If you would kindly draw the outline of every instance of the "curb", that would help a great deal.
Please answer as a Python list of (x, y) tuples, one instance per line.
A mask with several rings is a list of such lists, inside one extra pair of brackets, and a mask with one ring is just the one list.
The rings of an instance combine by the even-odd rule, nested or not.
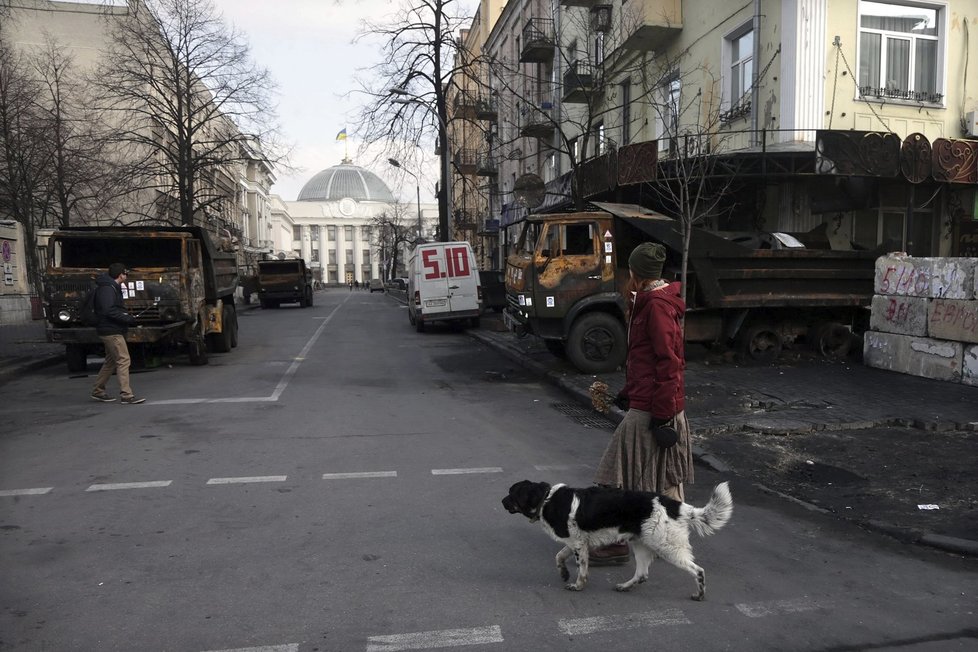
[(64, 362), (65, 358), (64, 354), (55, 354), (44, 358), (20, 359), (15, 358), (4, 362), (2, 369), (0, 369), (0, 386), (24, 374)]
[[(862, 527), (890, 536), (901, 542), (923, 545), (952, 553), (970, 556), (978, 556), (978, 541), (970, 540), (923, 532), (873, 521), (861, 521), (845, 519)], [(468, 330), (468, 335), (500, 352), (521, 366), (535, 373), (572, 396), (580, 403), (591, 406), (590, 396), (559, 374), (548, 370), (538, 363), (522, 356), (521, 352), (483, 335), (477, 330)], [(715, 472), (723, 474), (736, 474), (729, 465), (713, 454), (694, 443), (692, 449), (694, 460)], [(755, 482), (754, 486), (766, 493), (777, 496), (811, 511), (829, 515), (834, 514), (821, 507), (775, 490)], [(919, 420), (889, 419), (881, 421), (880, 425), (907, 426), (928, 429), (935, 429), (929, 422)], [(617, 424), (623, 417), (625, 413), (613, 406), (607, 416)], [(847, 430), (845, 426), (831, 428), (824, 426), (809, 430)], [(978, 426), (978, 422), (971, 422), (961, 429), (974, 430)], [(748, 430), (746, 425), (733, 431)]]

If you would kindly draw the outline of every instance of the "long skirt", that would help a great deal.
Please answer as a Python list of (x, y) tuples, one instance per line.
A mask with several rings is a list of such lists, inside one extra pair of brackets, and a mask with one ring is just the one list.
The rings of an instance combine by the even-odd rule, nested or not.
[(683, 483), (693, 483), (693, 460), (689, 425), (684, 411), (680, 413), (668, 424), (677, 430), (679, 437), (675, 445), (667, 449), (660, 448), (656, 443), (649, 425), (650, 413), (630, 408), (618, 426), (599, 464), (594, 483), (601, 485), (640, 491), (653, 491), (683, 500)]

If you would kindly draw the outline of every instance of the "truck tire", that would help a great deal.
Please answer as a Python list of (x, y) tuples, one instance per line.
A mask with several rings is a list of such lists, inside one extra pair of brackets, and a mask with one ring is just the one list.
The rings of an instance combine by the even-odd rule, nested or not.
[(738, 337), (738, 349), (746, 362), (767, 365), (775, 363), (780, 355), (783, 347), (782, 337), (775, 327), (769, 322), (764, 321), (751, 323), (745, 326)]
[(87, 367), (87, 350), (83, 345), (73, 344), (68, 344), (65, 349), (67, 368), (70, 373), (78, 373), (86, 371)]
[(849, 353), (852, 342), (852, 333), (847, 327), (837, 322), (822, 321), (816, 323), (809, 332), (809, 340), (815, 352), (828, 359), (844, 359)]
[(233, 319), (232, 323), (231, 334), (231, 344), (232, 348), (238, 347), (238, 320), (236, 311), (232, 306), (231, 310)]
[(306, 288), (306, 307), (312, 307), (314, 302), (313, 296), (313, 292), (311, 288)]
[(613, 371), (624, 363), (627, 351), (626, 333), (623, 324), (612, 315), (600, 312), (590, 312), (578, 318), (571, 327), (565, 349), (569, 360), (582, 373), (603, 373)]

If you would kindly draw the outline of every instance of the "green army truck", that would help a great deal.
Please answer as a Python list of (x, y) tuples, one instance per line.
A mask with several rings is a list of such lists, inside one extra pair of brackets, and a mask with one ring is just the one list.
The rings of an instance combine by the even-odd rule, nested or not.
[[(847, 354), (854, 333), (865, 326), (872, 297), (876, 252), (806, 248), (797, 238), (781, 233), (779, 238), (758, 239), (740, 238), (743, 242), (701, 229), (694, 229), (688, 257), (685, 338), (689, 342), (734, 344), (747, 360), (766, 363), (776, 360), (784, 344), (803, 336), (815, 349), (828, 356), (837, 357)], [(681, 277), (682, 231), (679, 221), (633, 205), (597, 203), (593, 212), (530, 215), (517, 225), (520, 233), (506, 264), (507, 305), (504, 315), (507, 325), (518, 333), (538, 335), (553, 354), (565, 357), (579, 370), (586, 373), (608, 372), (624, 364), (627, 347), (623, 292), (629, 277), (627, 256), (642, 241), (656, 241), (667, 248), (664, 278), (677, 281)]]
[(137, 356), (159, 354), (170, 348), (178, 348), (186, 352), (192, 365), (207, 365), (209, 352), (228, 352), (238, 344), (238, 323), (233, 299), (239, 279), (235, 253), (217, 248), (205, 230), (200, 227), (74, 227), (57, 230), (49, 238), (47, 254), (48, 261), (44, 280), (47, 341), (65, 344), (69, 372), (85, 371), (88, 355), (100, 351), (101, 343), (94, 327), (86, 325), (82, 318), (82, 303), (95, 278), (115, 262), (123, 263), (129, 270), (123, 293), (126, 310), (136, 317), (139, 328), (129, 328), (127, 339)]

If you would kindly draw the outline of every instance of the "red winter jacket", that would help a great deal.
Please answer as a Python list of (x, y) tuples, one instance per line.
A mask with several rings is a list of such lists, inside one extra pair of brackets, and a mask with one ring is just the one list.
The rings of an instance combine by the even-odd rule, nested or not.
[(683, 333), (681, 323), (686, 307), (680, 296), (680, 283), (674, 282), (659, 290), (645, 291), (637, 293), (629, 323), (625, 392), (631, 408), (650, 412), (652, 417), (658, 419), (669, 419), (684, 410), (685, 402), (684, 378), (685, 362)]

